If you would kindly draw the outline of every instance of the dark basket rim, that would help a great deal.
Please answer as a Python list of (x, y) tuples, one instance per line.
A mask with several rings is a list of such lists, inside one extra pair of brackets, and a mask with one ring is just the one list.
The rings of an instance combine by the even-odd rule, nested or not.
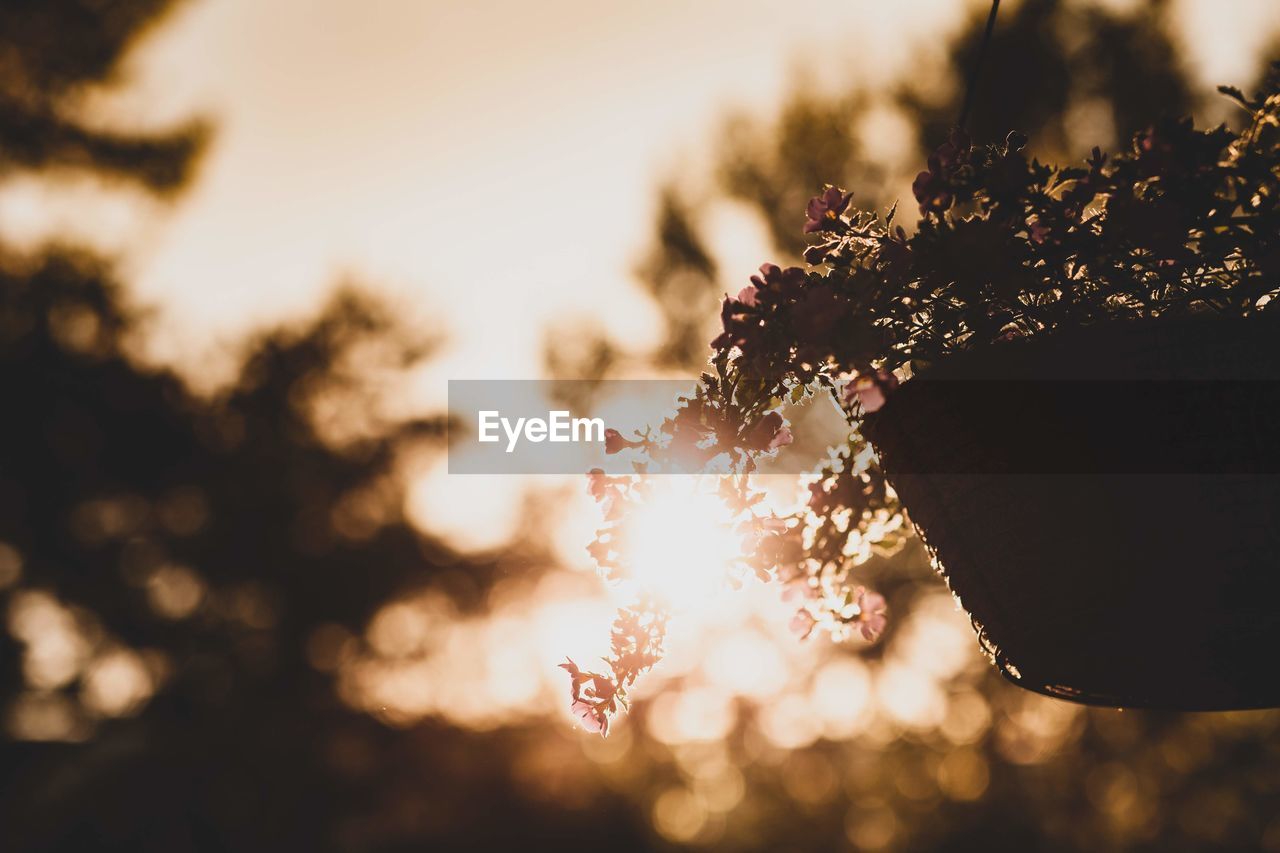
[[(889, 397), (881, 411), (866, 415), (864, 433), (880, 457), (891, 486), (895, 483), (893, 456), (910, 454), (914, 444), (928, 441), (930, 435), (896, 427), (911, 426), (914, 396), (927, 392), (927, 384), (915, 380), (985, 378), (1012, 369), (1013, 376), (1043, 376), (1036, 372), (1083, 349), (1094, 359), (1084, 365), (1094, 370), (1105, 367), (1108, 352), (1155, 352), (1151, 361), (1114, 366), (1121, 377), (1153, 371), (1175, 380), (1186, 374), (1208, 376), (1232, 364), (1227, 356), (1220, 365), (1202, 358), (1202, 354), (1251, 352), (1280, 344), (1280, 312), (1262, 312), (1246, 317), (1205, 314), (1117, 321), (1056, 331), (1028, 339), (994, 343), (957, 354), (923, 371)], [(1066, 685), (1023, 660), (1020, 667), (1002, 652), (999, 641), (1003, 622), (1009, 622), (1004, 591), (992, 591), (991, 584), (1005, 580), (999, 572), (982, 571), (979, 552), (952, 552), (958, 563), (949, 567), (940, 551), (966, 546), (948, 543), (947, 527), (961, 524), (943, 497), (918, 491), (917, 498), (927, 495), (930, 531), (913, 514), (910, 500), (903, 499), (904, 514), (932, 557), (934, 566), (970, 617), (984, 653), (1008, 681), (1032, 692), (1085, 705), (1195, 711), (1239, 710), (1280, 706), (1280, 681), (1268, 692), (1261, 683), (1255, 693), (1180, 696), (1172, 703), (1168, 697), (1177, 690), (1167, 683), (1162, 690), (1145, 690), (1139, 685), (1124, 695)], [(1250, 378), (1280, 378), (1280, 359), (1271, 355), (1246, 368)], [(963, 573), (963, 595), (952, 583), (956, 567)], [(1035, 617), (1014, 612), (1014, 623)], [(987, 616), (991, 625), (983, 625), (974, 610)]]

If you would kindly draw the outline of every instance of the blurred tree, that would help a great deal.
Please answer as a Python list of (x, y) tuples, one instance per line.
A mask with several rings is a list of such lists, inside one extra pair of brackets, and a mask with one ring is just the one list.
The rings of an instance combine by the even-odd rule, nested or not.
[(699, 239), (693, 212), (674, 186), (668, 186), (661, 192), (657, 217), (655, 244), (638, 268), (636, 273), (660, 311), (666, 338), (657, 351), (659, 361), (674, 365), (698, 364), (706, 359), (705, 318), (715, 310), (714, 286), (718, 276), (716, 264)]
[[(1105, 150), (1126, 144), (1132, 135), (1164, 116), (1189, 114), (1198, 102), (1169, 35), (1173, 6), (1165, 0), (1142, 0), (1123, 12), (1088, 3), (1059, 0), (1028, 0), (1002, 7), (977, 85), (967, 129), (977, 142), (999, 142), (1012, 129), (1028, 134), (1031, 152), (1045, 161), (1080, 160), (1095, 144)], [(902, 90), (902, 101), (912, 113), (924, 150), (937, 145), (956, 121), (959, 99), (942, 101), (908, 82)], [(985, 12), (981, 10), (948, 53), (942, 73), (960, 86), (973, 66), (980, 46)]]
[[(340, 292), (314, 321), (256, 338), (238, 379), (213, 399), (195, 396), (174, 373), (140, 367), (127, 356), (128, 342), (146, 328), (105, 262), (71, 247), (54, 246), (31, 256), (0, 248), (0, 603), (8, 630), (0, 634), (0, 849), (17, 852), (106, 850), (213, 851), (460, 849), (561, 849), (573, 840), (641, 850), (648, 835), (625, 802), (583, 794), (597, 809), (569, 812), (530, 795), (513, 764), (547, 739), (524, 729), (477, 736), (438, 723), (397, 730), (349, 707), (335, 692), (333, 673), (316, 665), (316, 637), (360, 637), (370, 616), (395, 596), (432, 585), (446, 589), (460, 608), (480, 609), (503, 558), (465, 561), (411, 527), (402, 514), (402, 456), (442, 443), (444, 421), (380, 418), (374, 377), (409, 366), (431, 349), (397, 323), (391, 310), (353, 291)], [(73, 106), (79, 90), (113, 80), (120, 55), (171, 5), (161, 0), (22, 0), (0, 6), (0, 172), (70, 168), (132, 179), (157, 192), (175, 192), (186, 182), (205, 133), (198, 123), (164, 134), (109, 133), (83, 126)], [(591, 774), (576, 748), (568, 769)], [(571, 750), (573, 734), (564, 730), (557, 743)]]
[[(154, 849), (173, 850), (383, 849), (418, 838), (515, 842), (539, 831), (564, 840), (604, 828), (609, 809), (583, 817), (532, 807), (518, 787), (500, 782), (521, 734), (482, 740), (439, 726), (398, 733), (346, 707), (335, 694), (331, 676), (313, 666), (312, 640), (319, 629), (359, 636), (376, 609), (395, 595), (434, 583), (446, 586), (460, 606), (478, 608), (500, 562), (464, 563), (411, 528), (401, 515), (396, 454), (442, 434), (439, 420), (371, 424), (362, 376), (375, 368), (363, 358), (356, 374), (346, 359), (374, 340), (394, 367), (421, 352), (375, 303), (346, 292), (309, 326), (260, 337), (239, 380), (215, 400), (196, 399), (174, 375), (133, 367), (119, 349), (137, 319), (121, 307), (118, 288), (95, 260), (63, 251), (34, 262), (5, 257), (0, 276), (0, 378), (10, 416), (0, 422), (0, 543), (22, 559), (22, 578), (6, 595), (11, 633), (0, 651), (3, 694), (11, 735), (87, 741), (68, 745), (7, 741), (0, 746), (0, 836), (6, 850)], [(85, 646), (66, 668), (41, 657), (60, 618), (68, 622), (53, 639)], [(516, 823), (488, 823), (490, 808), (520, 817)], [(101, 667), (127, 663), (104, 683)]]
[[(854, 190), (859, 207), (884, 210), (897, 199), (910, 203), (909, 182), (957, 120), (964, 85), (982, 37), (987, 9), (976, 7), (967, 25), (935, 56), (924, 55), (909, 79), (878, 92), (857, 84), (843, 92), (824, 94), (803, 86), (794, 90), (773, 119), (739, 113), (727, 117), (714, 147), (715, 177), (711, 187), (676, 181), (661, 190), (658, 213), (638, 277), (668, 320), (669, 337), (657, 357), (665, 364), (693, 369), (702, 364), (715, 322), (714, 311), (705, 310), (723, 292), (736, 293), (751, 270), (735, 270), (733, 280), (724, 282), (700, 222), (690, 211), (705, 210), (719, 198), (740, 201), (760, 217), (782, 262), (797, 259), (805, 246), (801, 229), (806, 201), (829, 182)], [(1094, 144), (1110, 150), (1161, 116), (1186, 114), (1199, 103), (1168, 33), (1172, 7), (1164, 0), (1146, 0), (1123, 12), (1079, 0), (1026, 0), (1003, 5), (979, 81), (968, 128), (977, 141), (1001, 140), (1011, 129), (1029, 134), (1032, 153), (1046, 161), (1082, 160)]]
[(206, 136), (206, 128), (198, 122), (166, 133), (119, 133), (88, 127), (75, 115), (74, 100), (87, 85), (109, 81), (123, 52), (155, 21), (173, 5), (173, 0), (12, 0), (0, 5), (0, 134), (0, 178), (15, 168), (72, 167), (137, 180), (159, 192), (181, 187)]

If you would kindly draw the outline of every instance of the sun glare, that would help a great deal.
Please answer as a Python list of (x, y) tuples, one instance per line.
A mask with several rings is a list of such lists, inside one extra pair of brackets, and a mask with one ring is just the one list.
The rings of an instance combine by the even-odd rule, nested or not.
[(685, 612), (708, 606), (725, 583), (734, 559), (741, 554), (741, 537), (735, 532), (729, 510), (718, 496), (707, 491), (702, 481), (690, 482), (689, 478), (673, 476), (661, 479), (643, 506), (636, 508), (626, 527), (627, 554), (636, 584), (655, 595), (674, 611)]

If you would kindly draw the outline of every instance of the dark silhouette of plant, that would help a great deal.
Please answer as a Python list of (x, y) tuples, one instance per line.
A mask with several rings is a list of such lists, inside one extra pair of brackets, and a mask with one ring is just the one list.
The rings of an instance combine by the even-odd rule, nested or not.
[[(989, 726), (918, 730), (890, 740), (826, 739), (787, 753), (766, 749), (747, 714), (723, 742), (668, 746), (647, 734), (652, 705), (638, 698), (633, 725), (609, 749), (634, 736), (627, 760), (597, 769), (572, 733), (546, 723), (475, 731), (432, 718), (399, 728), (353, 708), (336, 693), (334, 676), (313, 663), (315, 639), (336, 633), (358, 644), (367, 618), (383, 602), (428, 587), (447, 591), (464, 613), (482, 614), (489, 584), (547, 562), (533, 542), (481, 558), (463, 558), (409, 526), (399, 512), (396, 457), (437, 443), (441, 423), (374, 419), (358, 355), (371, 342), (393, 341), (388, 369), (430, 346), (396, 325), (391, 309), (355, 295), (339, 296), (311, 322), (267, 331), (248, 344), (245, 369), (214, 399), (192, 393), (175, 374), (132, 362), (129, 341), (148, 327), (108, 263), (67, 246), (27, 255), (0, 249), (0, 436), (0, 724), (0, 849), (7, 851), (152, 851), (670, 849), (650, 828), (653, 799), (725, 760), (745, 792), (740, 807), (721, 817), (723, 849), (770, 851), (843, 847), (849, 828), (896, 826), (893, 845), (927, 849), (1249, 849), (1275, 843), (1275, 715), (1200, 717), (1087, 711), (1056, 730), (1022, 692), (1001, 690), (989, 673), (965, 674), (945, 702), (988, 721)], [(192, 176), (202, 132), (105, 133), (78, 119), (77, 91), (113, 79), (119, 54), (169, 9), (169, 3), (24, 0), (0, 5), (0, 136), (4, 177), (29, 170), (76, 168), (171, 193)], [(96, 695), (88, 672), (45, 670), (27, 639), (62, 637), (67, 620), (90, 647), (92, 662), (145, 678), (149, 694)], [(857, 170), (819, 164), (800, 186), (771, 174), (763, 183), (796, 255), (804, 199), (829, 175), (856, 178), (858, 206), (875, 205)], [(918, 548), (860, 570), (901, 611), (928, 591), (931, 580)], [(755, 554), (791, 546), (777, 524), (761, 520)], [(844, 500), (852, 479), (843, 472), (822, 484), (822, 507)], [(74, 739), (32, 740), (14, 733), (35, 721)], [(760, 418), (751, 445), (780, 440), (782, 422)], [(668, 297), (673, 312), (696, 313), (680, 286)], [(714, 282), (692, 275), (683, 279), (714, 303)], [(606, 341), (585, 350), (591, 364), (613, 360)], [(682, 210), (696, 244), (699, 207)], [(836, 779), (821, 800), (811, 780)]]
[[(815, 391), (830, 393), (846, 413), (851, 432), (838, 458), (820, 471), (807, 512), (785, 519), (758, 518), (750, 510), (756, 501), (746, 476), (726, 478), (727, 500), (748, 525), (774, 528), (757, 540), (746, 561), (757, 573), (799, 588), (798, 626), (806, 635), (818, 624), (841, 636), (883, 618), (848, 575), (866, 554), (863, 541), (896, 547), (902, 520), (895, 497), (861, 433), (863, 418), (878, 409), (901, 381), (956, 352), (1098, 323), (1212, 312), (1245, 317), (1264, 310), (1280, 291), (1280, 213), (1280, 90), (1265, 90), (1252, 99), (1227, 88), (1250, 118), (1243, 131), (1193, 129), (1190, 119), (1162, 121), (1134, 137), (1130, 149), (1110, 158), (1096, 147), (1084, 167), (1049, 167), (1024, 154), (1025, 137), (1012, 132), (1001, 145), (973, 145), (964, 131), (954, 130), (913, 183), (921, 218), (912, 234), (893, 224), (895, 209), (885, 217), (849, 208), (850, 194), (832, 186), (809, 202), (803, 230), (817, 238), (806, 252), (807, 268), (764, 265), (745, 290), (722, 303), (722, 333), (712, 343), (714, 369), (661, 427), (626, 444), (642, 449), (647, 461), (611, 489), (633, 500), (647, 472), (674, 464), (695, 470), (723, 458), (732, 470), (751, 473), (758, 457), (791, 440), (780, 409)], [(609, 544), (627, 511), (610, 498), (611, 523), (599, 535), (592, 550), (606, 573), (625, 569)], [(613, 705), (597, 703), (602, 718)], [(608, 683), (597, 694), (612, 696)]]
[[(887, 207), (900, 193), (899, 163), (920, 163), (956, 121), (961, 88), (974, 62), (983, 33), (987, 10), (978, 10), (934, 64), (926, 60), (905, 79), (888, 87), (873, 88), (854, 80), (847, 89), (828, 94), (798, 85), (772, 119), (737, 110), (724, 121), (711, 153), (715, 173), (703, 182), (680, 175), (661, 190), (658, 214), (636, 274), (660, 307), (670, 330), (658, 357), (663, 363), (692, 369), (701, 365), (709, 308), (726, 286), (723, 265), (708, 245), (701, 213), (715, 199), (737, 200), (760, 217), (782, 262), (798, 261), (807, 245), (794, 217), (814, 191), (836, 176), (857, 193), (858, 206), (869, 211)], [(1164, 117), (1189, 114), (1203, 106), (1168, 35), (1172, 7), (1163, 0), (1150, 0), (1122, 13), (1093, 4), (1052, 0), (1036, 0), (1004, 6), (994, 31), (967, 126), (972, 140), (1000, 143), (1008, 128), (1021, 128), (1029, 137), (1027, 153), (1046, 162), (1075, 161), (1095, 145), (1109, 151)], [(891, 141), (895, 162), (886, 162), (871, 131), (860, 131), (864, 117), (879, 112), (897, 117), (905, 137)]]

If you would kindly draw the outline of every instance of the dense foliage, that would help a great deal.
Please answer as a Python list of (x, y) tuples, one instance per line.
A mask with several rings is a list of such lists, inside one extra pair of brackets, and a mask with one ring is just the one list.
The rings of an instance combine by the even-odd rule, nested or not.
[[(851, 194), (832, 186), (809, 202), (803, 230), (817, 237), (805, 252), (806, 268), (766, 265), (736, 297), (725, 299), (711, 365), (696, 392), (658, 429), (629, 441), (615, 435), (612, 451), (637, 447), (647, 458), (633, 478), (607, 478), (593, 471), (593, 493), (605, 505), (607, 523), (590, 550), (610, 576), (626, 574), (622, 550), (609, 547), (625, 524), (627, 501), (642, 501), (649, 466), (732, 470), (721, 491), (751, 537), (741, 561), (763, 578), (780, 580), (799, 604), (795, 627), (804, 636), (820, 625), (840, 637), (856, 629), (872, 639), (883, 624), (883, 601), (852, 583), (849, 572), (875, 548), (893, 547), (899, 539), (903, 514), (861, 431), (863, 415), (878, 409), (901, 381), (956, 352), (1090, 324), (1211, 311), (1246, 316), (1264, 309), (1280, 289), (1280, 91), (1273, 85), (1254, 99), (1224, 88), (1251, 116), (1244, 131), (1196, 130), (1189, 119), (1163, 121), (1136, 135), (1129, 150), (1112, 157), (1095, 148), (1083, 166), (1049, 167), (1024, 154), (1025, 137), (1013, 132), (1000, 145), (974, 145), (959, 128), (935, 151), (912, 185), (921, 216), (913, 234), (894, 224), (894, 209), (884, 217), (850, 208)], [(758, 457), (792, 441), (780, 407), (817, 391), (832, 394), (846, 415), (851, 431), (845, 448), (818, 474), (806, 512), (787, 518), (758, 517), (748, 477)], [(613, 661), (613, 676), (575, 675), (574, 702), (599, 731), (638, 671)], [(660, 655), (660, 632), (647, 630), (621, 645), (645, 667)], [(576, 689), (581, 677), (597, 687), (585, 700)]]

